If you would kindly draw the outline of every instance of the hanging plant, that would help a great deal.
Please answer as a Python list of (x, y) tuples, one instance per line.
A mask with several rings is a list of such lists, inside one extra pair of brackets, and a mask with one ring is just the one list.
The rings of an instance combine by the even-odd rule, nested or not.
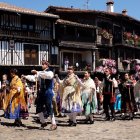
[(132, 33), (128, 32), (124, 32), (123, 35), (123, 36), (125, 40), (128, 39), (132, 38)]
[(112, 73), (112, 74), (116, 74), (117, 73), (116, 66), (116, 61), (112, 59), (99, 59), (100, 66), (96, 67), (95, 72), (104, 73), (104, 70), (105, 72), (106, 68), (110, 68)]
[(129, 42), (130, 45), (134, 45), (135, 44), (133, 39), (130, 39)]
[(109, 39), (110, 39), (109, 33), (105, 30), (102, 30), (101, 34), (104, 38)]
[(98, 66), (100, 67), (96, 67), (95, 72), (102, 73), (104, 73), (104, 67), (102, 66)]

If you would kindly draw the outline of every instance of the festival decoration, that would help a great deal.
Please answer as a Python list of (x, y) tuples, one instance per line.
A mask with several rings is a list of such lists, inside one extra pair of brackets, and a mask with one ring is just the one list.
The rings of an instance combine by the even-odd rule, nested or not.
[(112, 73), (112, 74), (116, 74), (117, 73), (116, 66), (116, 61), (112, 59), (100, 59), (99, 61), (99, 65), (100, 66), (96, 67), (95, 72), (102, 73), (103, 74), (106, 68), (110, 68)]
[(136, 35), (138, 34), (133, 35), (132, 33), (128, 32), (124, 32), (123, 35), (123, 37), (126, 43), (132, 45), (139, 46), (140, 44), (140, 36)]
[(109, 39), (108, 40), (113, 38), (113, 35), (109, 33), (108, 32), (106, 29), (100, 29), (99, 32), (100, 36), (101, 34), (105, 39)]

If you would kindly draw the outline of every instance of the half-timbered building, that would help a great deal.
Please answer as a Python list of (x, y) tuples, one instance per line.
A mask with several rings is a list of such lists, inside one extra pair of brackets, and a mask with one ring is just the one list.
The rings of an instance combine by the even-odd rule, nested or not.
[[(53, 46), (53, 41), (55, 38), (55, 22), (58, 17), (57, 15), (49, 14), (50, 13), (39, 12), (32, 10), (18, 7), (4, 3), (0, 3), (0, 65), (1, 73), (7, 73), (9, 69), (10, 68), (14, 66), (20, 70), (20, 73), (27, 73), (27, 71), (29, 71), (34, 68), (39, 68), (43, 59), (51, 62), (51, 58), (54, 56), (58, 49)], [(55, 64), (57, 64), (56, 60), (54, 58)]]
[(60, 57), (59, 62), (61, 70), (62, 71), (64, 70), (65, 64), (65, 60), (67, 60), (68, 58), (69, 64), (70, 65), (76, 66), (75, 67), (77, 71), (81, 71), (84, 70), (87, 65), (87, 64), (91, 66), (91, 69), (94, 69), (95, 67), (94, 61), (95, 57), (96, 45), (95, 47), (96, 33), (96, 27), (91, 25), (87, 25), (75, 22), (73, 22), (65, 20), (58, 19), (56, 23), (56, 46), (59, 46), (59, 51)]
[[(67, 54), (70, 55), (69, 46), (72, 46), (76, 48), (74, 45), (79, 43), (86, 47), (82, 48), (87, 49), (88, 44), (90, 44), (94, 49), (95, 54), (91, 55), (87, 54), (85, 50), (83, 52), (83, 54), (80, 60), (81, 61), (85, 60), (87, 64), (88, 63), (90, 62), (93, 71), (96, 66), (97, 64), (99, 59), (103, 59), (107, 58), (116, 60), (117, 64), (117, 69), (120, 71), (129, 70), (131, 69), (130, 65), (132, 61), (136, 59), (140, 59), (140, 21), (134, 18), (127, 15), (127, 11), (125, 10), (121, 12), (123, 13), (116, 13), (114, 12), (112, 7), (114, 3), (115, 2), (108, 2), (107, 5), (108, 10), (106, 11), (102, 11), (90, 10), (80, 9), (61, 7), (51, 6), (47, 8), (45, 12), (55, 14), (60, 16), (60, 18), (57, 22), (56, 26), (56, 30), (59, 30), (58, 35), (60, 32), (59, 38), (60, 36), (61, 34), (61, 40), (60, 37), (58, 40), (59, 44), (59, 48), (61, 48), (62, 44), (64, 48), (68, 51)], [(66, 22), (72, 25), (74, 23), (73, 27), (70, 27), (70, 25), (66, 26)], [(80, 48), (76, 47), (78, 48), (77, 50), (82, 53), (82, 49)], [(64, 41), (67, 40), (69, 44), (63, 44)], [(65, 57), (66, 56), (62, 57), (61, 57), (63, 60), (61, 60), (61, 65)], [(88, 61), (90, 57), (92, 62)], [(78, 25), (79, 23), (80, 27), (82, 25), (81, 29)], [(95, 59), (92, 58), (95, 55)], [(83, 34), (84, 38), (81, 37)], [(95, 28), (93, 30), (93, 27), (97, 27)], [(80, 37), (79, 33), (81, 33)], [(81, 65), (83, 66), (83, 62)], [(71, 33), (71, 36), (67, 36), (70, 35)], [(61, 30), (62, 32), (59, 31)], [(65, 32), (66, 34), (63, 33)], [(96, 61), (96, 65), (95, 64)]]

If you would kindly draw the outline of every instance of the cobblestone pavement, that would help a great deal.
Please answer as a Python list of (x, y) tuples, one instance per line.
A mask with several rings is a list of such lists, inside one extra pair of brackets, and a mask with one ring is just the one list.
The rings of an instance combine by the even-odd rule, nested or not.
[(123, 121), (121, 120), (117, 120), (113, 122), (103, 121), (103, 117), (101, 116), (95, 116), (95, 123), (91, 125), (89, 124), (84, 124), (82, 120), (85, 118), (80, 116), (78, 118), (78, 125), (75, 127), (69, 127), (67, 122), (69, 118), (56, 118), (58, 125), (58, 129), (54, 131), (49, 131), (50, 124), (44, 129), (40, 129), (40, 124), (36, 123), (35, 119), (37, 119), (37, 117), (34, 113), (34, 109), (33, 108), (30, 112), (30, 116), (28, 120), (24, 120), (22, 121), (25, 126), (21, 127), (14, 127), (13, 125), (13, 121), (15, 120), (8, 120), (1, 117), (0, 132), (0, 140), (140, 140), (140, 118), (139, 116), (132, 121), (133, 120), (127, 120)]

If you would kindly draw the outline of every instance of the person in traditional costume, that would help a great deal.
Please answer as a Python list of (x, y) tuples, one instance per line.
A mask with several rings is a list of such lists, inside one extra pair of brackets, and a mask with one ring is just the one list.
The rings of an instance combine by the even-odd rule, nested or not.
[(128, 114), (129, 112), (129, 118), (132, 119), (133, 119), (135, 110), (136, 110), (135, 103), (134, 93), (133, 89), (134, 91), (134, 86), (133, 81), (129, 79), (129, 74), (127, 73), (125, 73), (124, 77), (124, 81), (122, 83), (120, 87), (120, 91), (122, 96), (122, 111), (121, 109), (122, 114), (122, 118), (125, 119), (126, 119), (127, 112)]
[(14, 125), (15, 124), (17, 126), (21, 126), (22, 124), (20, 116), (20, 112), (21, 108), (26, 110), (26, 104), (24, 96), (24, 92), (23, 85), (21, 80), (17, 74), (18, 73), (17, 69), (12, 69), (11, 68), (10, 73), (12, 79), (10, 85), (10, 89), (9, 94), (6, 95), (6, 99), (4, 104), (5, 118), (14, 119), (15, 119)]
[(28, 105), (28, 95), (30, 91), (29, 87), (28, 86), (27, 82), (25, 78), (21, 77), (21, 79), (23, 84), (24, 94), (25, 101), (27, 105), (27, 109), (26, 110), (22, 109), (21, 108), (20, 115), (23, 119), (27, 119), (28, 116), (29, 118)]
[(121, 81), (120, 83), (120, 79), (115, 80), (117, 81), (117, 85), (119, 86), (116, 86), (115, 90), (115, 94), (116, 98), (115, 105), (114, 104), (115, 113), (120, 113), (121, 111), (121, 94), (119, 88)]
[(5, 93), (9, 92), (9, 82), (7, 78), (7, 74), (4, 74), (2, 77), (2, 82), (1, 87), (2, 89)]
[(91, 113), (97, 113), (97, 100), (96, 91), (95, 84), (93, 80), (92, 78), (91, 80), (90, 73), (91, 72), (85, 71), (83, 80), (80, 80), (77, 76), (77, 81), (78, 81), (81, 87), (81, 94), (83, 109), (83, 113), (86, 117), (86, 122), (87, 124), (89, 120), (90, 124), (93, 124), (94, 122), (93, 118), (93, 114)]
[(4, 101), (5, 103), (6, 94), (9, 93), (9, 81), (7, 79), (7, 75), (5, 74), (2, 75), (2, 80), (0, 94), (0, 109), (3, 109)]
[[(54, 114), (57, 116), (59, 116), (60, 106), (60, 99), (59, 88), (59, 84), (56, 79), (55, 77), (54, 80), (54, 88), (53, 89), (54, 93), (53, 102), (53, 106)], [(58, 112), (58, 108), (59, 106), (59, 110)]]
[(97, 78), (99, 77), (95, 77), (94, 79), (96, 90), (97, 97), (98, 107), (98, 114), (100, 110), (102, 110), (103, 96), (102, 94), (103, 90), (103, 83)]
[(53, 90), (54, 86), (54, 84), (53, 80), (54, 74), (49, 68), (49, 62), (44, 60), (42, 62), (42, 67), (43, 71), (39, 71), (33, 70), (31, 72), (36, 75), (30, 75), (24, 76), (26, 79), (33, 82), (37, 81), (39, 82), (39, 86), (38, 91), (36, 103), (36, 113), (38, 113), (41, 124), (42, 129), (43, 128), (47, 126), (47, 123), (45, 122), (44, 113), (46, 113), (48, 114), (46, 115), (51, 117), (51, 123), (52, 123), (50, 127), (50, 130), (54, 130), (58, 128), (57, 127), (53, 111), (52, 101), (54, 94)]
[[(105, 71), (105, 76), (103, 80), (103, 100), (104, 98), (103, 103), (104, 112), (106, 116), (105, 120), (113, 120), (113, 121), (115, 120), (115, 116), (114, 105), (115, 101), (114, 96), (115, 98), (114, 93), (115, 89), (114, 91), (113, 77), (111, 76), (111, 72), (110, 68), (106, 68)], [(111, 117), (110, 119), (109, 107), (111, 111)]]
[(80, 93), (80, 87), (76, 79), (74, 72), (74, 70), (73, 66), (69, 66), (67, 72), (68, 73), (66, 77), (62, 80), (58, 79), (58, 78), (57, 76), (57, 81), (58, 81), (60, 85), (63, 85), (60, 87), (64, 89), (60, 90), (62, 91), (62, 113), (64, 113), (69, 116), (69, 126), (76, 126), (77, 124), (76, 119), (77, 113), (83, 112), (82, 111), (82, 103)]
[(138, 80), (134, 86), (134, 93), (135, 99), (137, 106), (138, 111), (140, 111), (140, 70), (137, 72), (138, 76)]
[(136, 82), (137, 82), (136, 79), (135, 75), (133, 74), (130, 75), (130, 80), (132, 81), (134, 86), (135, 86)]

